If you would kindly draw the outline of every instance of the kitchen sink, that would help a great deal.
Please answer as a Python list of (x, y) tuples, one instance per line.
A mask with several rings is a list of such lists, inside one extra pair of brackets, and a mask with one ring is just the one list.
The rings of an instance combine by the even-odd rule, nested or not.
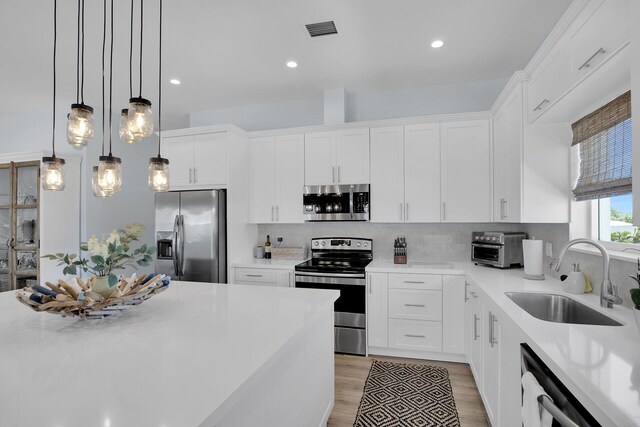
[(560, 323), (612, 326), (622, 326), (622, 324), (611, 318), (577, 301), (562, 295), (541, 293), (530, 293), (508, 292), (504, 294), (513, 301), (521, 308), (534, 317), (546, 321)]
[(415, 262), (411, 262), (409, 265), (412, 267), (423, 268), (446, 269), (453, 269), (453, 264), (446, 262), (439, 262), (435, 261), (431, 262), (427, 261), (417, 261)]

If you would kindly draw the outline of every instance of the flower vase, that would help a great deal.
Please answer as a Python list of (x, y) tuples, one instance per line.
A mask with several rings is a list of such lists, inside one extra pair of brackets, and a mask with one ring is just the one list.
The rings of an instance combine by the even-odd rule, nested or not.
[(106, 299), (110, 298), (114, 292), (118, 289), (117, 285), (109, 286), (109, 276), (95, 276), (94, 282), (92, 286), (92, 291), (97, 293), (102, 296)]

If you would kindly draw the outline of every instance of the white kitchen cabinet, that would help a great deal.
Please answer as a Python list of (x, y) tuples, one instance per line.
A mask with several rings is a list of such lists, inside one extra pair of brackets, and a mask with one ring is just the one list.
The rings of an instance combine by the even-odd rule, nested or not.
[(405, 178), (404, 165), (404, 139), (402, 126), (393, 126), (394, 127), (371, 128), (370, 133), (371, 189), (370, 199), (371, 207), (371, 222), (404, 222), (404, 182)]
[(303, 190), (304, 168), (304, 144), (302, 135), (289, 135), (283, 136), (251, 139), (249, 145), (249, 221), (253, 223), (298, 223), (303, 221), (301, 196)]
[(170, 190), (181, 190), (215, 188), (225, 187), (227, 183), (228, 171), (228, 161), (227, 144), (228, 136), (226, 132), (212, 132), (214, 133), (193, 134), (174, 136), (164, 136), (162, 142), (162, 155), (170, 161)]
[(481, 389), (486, 411), (492, 426), (501, 426), (499, 416), (501, 392), (500, 387), (500, 379), (502, 371), (501, 366), (500, 348), (501, 342), (501, 324), (498, 318), (491, 309), (485, 309), (483, 313), (485, 315), (483, 329), (484, 331), (482, 343), (482, 380)]
[(386, 348), (388, 345), (388, 325), (387, 282), (388, 273), (368, 273), (368, 292), (367, 299), (368, 303), (367, 314), (367, 340), (368, 346)]
[(370, 184), (369, 167), (369, 128), (364, 128), (335, 131), (309, 133), (305, 134), (305, 158), (305, 185), (350, 184)]
[(428, 352), (442, 352), (442, 326), (441, 322), (412, 320), (394, 319), (389, 319), (389, 347), (404, 350), (414, 350)]
[(589, 3), (567, 32), (567, 41), (569, 46), (570, 64), (570, 83), (575, 84), (591, 72), (600, 64), (610, 58), (613, 53), (629, 41), (630, 37), (630, 20), (627, 15), (629, 8), (629, 0), (594, 0)]
[(475, 289), (473, 284), (466, 283), (467, 291), (466, 315), (467, 323), (467, 358), (478, 386), (483, 382), (482, 373), (482, 321), (483, 317), (481, 304), (478, 293)]
[(465, 354), (465, 308), (466, 289), (464, 276), (443, 276), (442, 294), (443, 352), (450, 353)]
[(427, 124), (387, 127), (371, 129), (371, 222), (440, 222), (440, 151), (439, 124)]
[(240, 267), (234, 267), (233, 284), (269, 286), (288, 287), (295, 287), (294, 269), (269, 269)]
[(522, 154), (524, 123), (522, 85), (518, 84), (516, 88), (496, 113), (494, 120), (494, 152), (493, 175), (494, 188), (493, 207), (493, 222), (521, 222)]
[(560, 96), (569, 88), (570, 72), (569, 57), (564, 40), (561, 40), (555, 48), (546, 56), (544, 60), (533, 72), (528, 86), (529, 100), (528, 107), (529, 117), (529, 121), (533, 122), (561, 97)]
[(388, 296), (388, 303), (389, 317), (395, 319), (419, 320), (442, 321), (443, 314), (442, 301), (442, 292), (440, 291), (413, 289), (389, 289)]
[(404, 193), (405, 199), (404, 222), (440, 222), (440, 125), (433, 124), (408, 125), (404, 127)]
[(489, 120), (473, 120), (458, 122), (447, 122), (441, 123), (441, 196), (442, 200), (441, 213), (442, 222), (490, 222), (492, 218), (492, 193), (491, 146)]

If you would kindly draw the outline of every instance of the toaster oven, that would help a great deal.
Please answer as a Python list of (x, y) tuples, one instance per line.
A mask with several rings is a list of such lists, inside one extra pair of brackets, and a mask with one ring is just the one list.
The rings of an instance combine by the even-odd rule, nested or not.
[(487, 265), (502, 268), (520, 267), (523, 266), (523, 253), (522, 240), (527, 238), (527, 234), (520, 232), (472, 232), (471, 255), (471, 260), (477, 264)]

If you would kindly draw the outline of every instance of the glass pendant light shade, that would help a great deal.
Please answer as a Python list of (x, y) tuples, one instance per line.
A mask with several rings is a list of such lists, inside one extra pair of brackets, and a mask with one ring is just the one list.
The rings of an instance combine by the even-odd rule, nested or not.
[(165, 192), (169, 190), (169, 184), (170, 180), (169, 175), (169, 160), (159, 156), (150, 158), (148, 170), (148, 184), (151, 190), (155, 192)]
[(154, 122), (153, 113), (151, 107), (151, 102), (141, 97), (129, 99), (128, 116), (128, 120), (129, 130), (133, 136), (139, 139), (149, 137), (152, 135), (154, 127)]
[(65, 160), (61, 158), (58, 158), (54, 156), (50, 157), (43, 157), (41, 165), (41, 177), (42, 187), (44, 190), (57, 191), (61, 191), (65, 189), (64, 174), (64, 170)]
[(99, 159), (97, 185), (100, 190), (108, 194), (113, 194), (121, 190), (122, 184), (122, 166), (120, 158), (109, 155), (110, 156), (100, 156)]
[(102, 191), (98, 185), (99, 167), (97, 166), (93, 166), (92, 173), (92, 178), (91, 182), (92, 186), (92, 190), (95, 197), (103, 198), (107, 198), (112, 196), (115, 193), (111, 192)]
[(135, 144), (140, 142), (140, 138), (134, 136), (131, 132), (129, 128), (128, 119), (128, 109), (122, 109), (121, 114), (119, 125), (119, 134), (120, 138), (124, 143), (129, 144)]
[(83, 104), (72, 104), (71, 111), (68, 115), (67, 128), (67, 140), (70, 145), (77, 149), (83, 149), (94, 136), (94, 129), (93, 108)]

